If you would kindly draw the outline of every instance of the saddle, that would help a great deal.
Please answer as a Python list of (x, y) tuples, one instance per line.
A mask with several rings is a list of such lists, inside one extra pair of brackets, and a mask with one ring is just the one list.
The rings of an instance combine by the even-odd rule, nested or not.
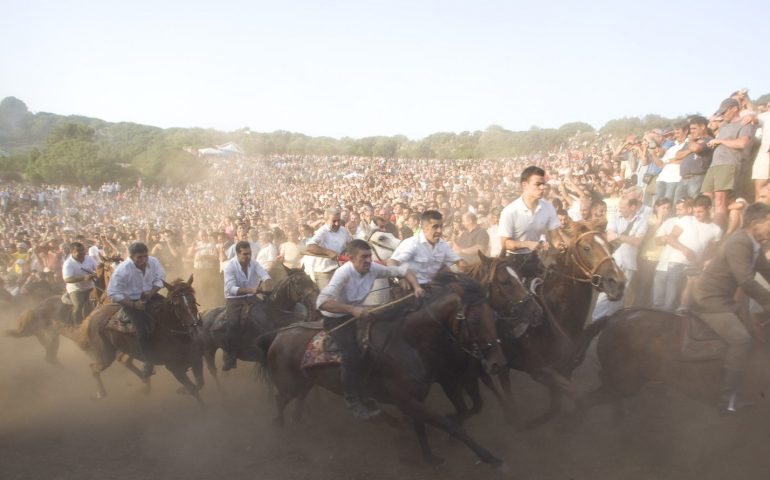
[[(264, 308), (264, 304), (260, 303), (249, 303), (242, 309), (239, 321), (241, 330), (245, 329), (250, 323), (250, 319), (253, 309), (258, 308)], [(215, 307), (222, 309), (216, 316), (212, 327), (212, 331), (225, 331), (227, 327), (224, 307)]]
[(114, 303), (110, 303), (101, 308), (115, 310), (111, 314), (106, 326), (108, 329), (127, 334), (136, 334), (136, 328), (127, 315), (121, 305)]
[(693, 362), (713, 360), (723, 358), (727, 351), (728, 346), (726, 342), (715, 332), (699, 317), (694, 312), (688, 312), (680, 316), (681, 320), (680, 337), (680, 361), (687, 362)]

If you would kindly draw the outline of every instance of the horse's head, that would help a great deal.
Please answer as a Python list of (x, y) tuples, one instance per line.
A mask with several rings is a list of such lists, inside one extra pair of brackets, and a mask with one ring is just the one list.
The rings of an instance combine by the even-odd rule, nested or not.
[(488, 288), (488, 298), (490, 306), (496, 311), (499, 316), (511, 319), (538, 317), (542, 317), (543, 313), (541, 307), (535, 299), (534, 294), (525, 287), (510, 261), (510, 257), (498, 257), (494, 258), (486, 257), (482, 252), (478, 252), (480, 262), (477, 275), (471, 275)]
[(605, 240), (600, 232), (589, 230), (586, 225), (575, 224), (575, 235), (572, 239), (567, 253), (568, 261), (572, 263), (572, 272), (582, 279), (589, 282), (598, 290), (606, 293), (609, 300), (614, 301), (619, 300), (623, 296), (625, 285), (625, 275), (613, 260), (609, 243)]
[(460, 300), (460, 306), (449, 319), (449, 327), (455, 339), (467, 353), (481, 361), (488, 373), (494, 374), (507, 364), (497, 333), (495, 312), (487, 300), (487, 292), (483, 285), (470, 277), (447, 272), (441, 273), (434, 278), (435, 282), (446, 287), (459, 296)]
[(164, 285), (168, 292), (165, 298), (165, 303), (172, 310), (174, 318), (178, 319), (181, 325), (186, 332), (190, 333), (199, 326), (200, 316), (198, 310), (198, 305), (195, 298), (195, 292), (192, 286), (193, 280), (192, 274), (186, 282), (180, 279), (176, 280), (170, 284), (164, 281)]
[(381, 260), (385, 260), (389, 259), (400, 243), (400, 240), (389, 233), (380, 231), (374, 231), (369, 237), (368, 242), (371, 246), (376, 259)]
[(273, 301), (283, 309), (291, 309), (298, 303), (302, 303), (308, 311), (309, 317), (313, 319), (313, 315), (316, 310), (315, 305), (316, 300), (320, 292), (317, 286), (302, 268), (296, 269), (288, 269), (287, 277), (279, 282), (274, 288), (272, 296)]

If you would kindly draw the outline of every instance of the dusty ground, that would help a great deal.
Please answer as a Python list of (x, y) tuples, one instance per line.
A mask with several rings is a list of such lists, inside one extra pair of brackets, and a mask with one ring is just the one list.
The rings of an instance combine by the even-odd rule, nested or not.
[[(0, 479), (208, 479), (212, 478), (239, 479), (477, 479), (498, 478), (489, 468), (478, 464), (471, 451), (438, 431), (429, 432), (436, 453), (448, 459), (445, 465), (436, 469), (420, 464), (415, 437), (407, 427), (400, 432), (381, 424), (359, 424), (347, 414), (339, 399), (319, 390), (309, 396), (309, 416), (302, 424), (280, 429), (271, 424), (273, 409), (264, 386), (254, 382), (250, 365), (243, 364), (223, 381), (228, 395), (222, 397), (211, 383), (202, 393), (209, 407), (202, 412), (190, 398), (176, 394), (176, 383), (165, 369), (153, 378), (153, 392), (147, 397), (139, 393), (139, 381), (117, 364), (103, 374), (109, 397), (98, 402), (90, 399), (95, 389), (87, 367), (88, 357), (69, 341), (62, 339), (61, 368), (44, 363), (42, 350), (34, 339), (0, 338)], [(728, 419), (717, 417), (712, 409), (656, 385), (629, 404), (630, 415), (619, 426), (612, 423), (609, 407), (599, 407), (590, 413), (585, 423), (573, 434), (563, 434), (553, 425), (522, 433), (502, 424), (499, 408), (488, 400), (484, 413), (468, 422), (469, 433), (507, 462), (515, 479), (770, 479), (770, 406), (762, 401), (749, 416)], [(523, 417), (532, 417), (544, 407), (545, 391), (520, 373), (513, 377)], [(436, 388), (430, 403), (443, 411), (450, 410)], [(584, 385), (592, 376), (590, 361), (578, 374)], [(8, 328), (12, 322), (2, 318), (0, 328)]]

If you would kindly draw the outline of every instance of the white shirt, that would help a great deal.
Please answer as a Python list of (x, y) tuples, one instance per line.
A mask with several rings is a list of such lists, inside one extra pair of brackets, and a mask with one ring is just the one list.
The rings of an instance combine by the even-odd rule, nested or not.
[(137, 268), (130, 258), (120, 263), (111, 276), (107, 291), (110, 298), (113, 302), (118, 302), (125, 299), (138, 300), (141, 296), (141, 294), (149, 291), (156, 287), (162, 288), (165, 277), (165, 272), (159, 261), (154, 256), (149, 256), (147, 265), (144, 272)]
[(262, 282), (271, 278), (267, 272), (262, 268), (258, 262), (252, 259), (249, 264), (248, 269), (248, 274), (245, 274), (237, 258), (227, 261), (223, 270), (224, 278), (224, 292), (225, 298), (245, 298), (254, 294), (238, 295), (238, 288), (255, 288)]
[[(678, 217), (672, 217), (665, 220), (658, 228), (655, 233), (656, 239), (660, 237), (669, 235), (680, 218)], [(657, 271), (667, 271), (668, 267), (668, 257), (671, 250), (665, 245), (661, 250), (656, 268)]]
[(491, 225), (487, 230), (489, 238), (489, 255), (493, 257), (499, 256), (502, 247), (501, 242), (499, 231), (499, 225)]
[[(534, 212), (530, 210), (524, 202), (523, 197), (520, 197), (504, 208), (501, 214), (499, 224), (499, 236), (512, 239), (516, 241), (540, 241), (547, 232), (559, 228), (560, 224), (556, 211), (552, 204), (540, 198)], [(529, 253), (530, 249), (523, 248), (515, 250), (515, 253)]]
[(274, 244), (270, 243), (259, 250), (257, 255), (256, 260), (260, 265), (263, 269), (268, 270), (270, 269), (278, 255), (278, 248)]
[[(62, 269), (62, 277), (64, 278), (76, 276), (80, 276), (95, 272), (97, 266), (93, 259), (87, 255), (85, 257), (82, 263), (78, 262), (71, 254), (63, 264)], [(91, 290), (94, 286), (93, 281), (89, 280), (73, 283), (66, 283), (66, 291), (70, 292)]]
[(396, 249), (390, 258), (399, 262), (408, 264), (409, 268), (416, 276), (418, 283), (423, 284), (429, 283), (442, 266), (449, 266), (460, 260), (459, 255), (451, 249), (448, 243), (441, 239), (433, 246), (427, 240), (422, 230), (419, 234), (408, 238), (402, 241)]
[[(331, 299), (347, 305), (361, 305), (371, 291), (374, 281), (381, 278), (396, 277), (402, 277), (406, 274), (407, 266), (403, 265), (397, 267), (385, 266), (372, 262), (370, 271), (363, 275), (356, 271), (351, 261), (347, 262), (335, 271), (328, 285), (322, 290), (317, 299), (316, 306), (320, 309), (323, 304)], [(342, 317), (346, 314), (334, 313), (321, 310), (323, 315), (333, 317)]]
[[(627, 220), (620, 214), (610, 220), (607, 227), (607, 233), (615, 233), (619, 236), (625, 234), (632, 237), (642, 238), (646, 233), (648, 225), (647, 221), (637, 213), (632, 219)], [(637, 270), (637, 255), (638, 247), (632, 245), (624, 242), (613, 252), (613, 259), (620, 268), (624, 270)], [(630, 222), (634, 222), (630, 231), (626, 234), (625, 232)]]
[[(696, 262), (701, 261), (704, 253), (710, 244), (717, 241), (721, 238), (722, 234), (720, 227), (713, 223), (706, 223), (700, 222), (693, 216), (684, 216), (676, 220), (676, 225), (683, 231), (678, 238), (680, 243), (691, 250), (695, 254)], [(666, 258), (668, 263), (676, 263), (688, 265), (692, 264), (681, 251), (667, 244), (663, 250), (666, 251)]]
[(669, 183), (673, 183), (681, 181), (680, 170), (680, 163), (670, 163), (675, 159), (675, 155), (681, 150), (685, 143), (676, 143), (667, 149), (661, 159), (664, 165), (656, 180), (659, 181)]
[(87, 255), (93, 259), (95, 263), (100, 263), (101, 259), (100, 258), (100, 254), (103, 255), (104, 251), (97, 246), (96, 245), (92, 245), (88, 250)]
[[(345, 246), (352, 238), (346, 228), (341, 226), (337, 232), (332, 231), (328, 225), (324, 224), (316, 231), (312, 238), (308, 241), (308, 245), (317, 245), (324, 248), (329, 249), (339, 254), (342, 252)], [(316, 259), (314, 270), (316, 272), (328, 272), (332, 271), (338, 267), (337, 261), (327, 258), (319, 258)]]

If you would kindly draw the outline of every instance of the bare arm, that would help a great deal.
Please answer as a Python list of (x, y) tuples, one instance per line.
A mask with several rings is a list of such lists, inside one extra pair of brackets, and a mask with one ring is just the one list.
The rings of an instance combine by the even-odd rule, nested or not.
[[(337, 253), (330, 249), (325, 248), (315, 244), (309, 244), (306, 248), (306, 252), (311, 255), (319, 256), (328, 258), (333, 259), (337, 259), (338, 255)], [(339, 313), (338, 311), (334, 313)]]
[(679, 238), (683, 231), (680, 226), (675, 226), (672, 231), (671, 234), (666, 237), (666, 243), (681, 252), (689, 261), (694, 262), (697, 260), (693, 251), (687, 247), (680, 243)]

